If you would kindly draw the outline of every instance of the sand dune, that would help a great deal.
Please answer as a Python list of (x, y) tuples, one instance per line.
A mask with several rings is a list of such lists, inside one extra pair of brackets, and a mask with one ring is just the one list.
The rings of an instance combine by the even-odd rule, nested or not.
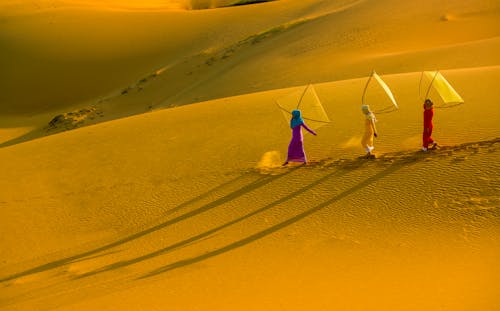
[[(238, 1), (173, 2), (169, 1), (37, 1), (29, 2), (9, 0), (0, 4), (1, 83), (0, 102), (0, 308), (7, 310), (338, 310), (497, 310), (500, 202), (500, 136), (497, 83), (500, 77), (498, 24), (500, 7), (492, 1), (422, 1), (414, 4), (397, 1), (281, 1), (225, 7)], [(290, 137), (289, 125), (276, 107), (275, 100), (312, 82), (332, 123), (320, 128), (316, 137), (305, 133), (305, 144), (309, 165), (282, 167)], [(435, 137), (441, 148), (427, 153), (419, 152), (422, 127), (422, 102), (418, 90), (421, 71), (439, 69), (465, 100), (465, 105), (435, 110)], [(364, 159), (360, 141), (364, 129), (359, 101), (370, 70), (375, 69), (391, 88), (400, 110), (377, 116), (380, 137), (375, 140), (377, 159)]]

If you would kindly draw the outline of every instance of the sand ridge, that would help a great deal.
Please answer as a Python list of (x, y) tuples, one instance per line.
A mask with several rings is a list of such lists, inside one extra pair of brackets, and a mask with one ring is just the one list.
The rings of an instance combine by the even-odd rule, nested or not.
[[(401, 169), (405, 170), (414, 165), (424, 167), (435, 161), (437, 165), (451, 161), (463, 166), (469, 157), (481, 158), (481, 154), (498, 155), (499, 139), (471, 143), (447, 147), (429, 153), (413, 152), (397, 152), (381, 156), (375, 160), (358, 159), (346, 160), (334, 160), (328, 159), (312, 163), (307, 167), (280, 168), (279, 175), (265, 175), (261, 177), (254, 176), (252, 182), (232, 192), (228, 189), (221, 188), (223, 194), (226, 190), (230, 191), (218, 199), (197, 207), (195, 200), (175, 209), (168, 220), (159, 224), (90, 251), (52, 262), (1, 279), (7, 289), (24, 284), (35, 284), (35, 288), (40, 288), (39, 282), (51, 284), (49, 288), (40, 289), (28, 288), (32, 295), (41, 289), (44, 296), (58, 287), (62, 279), (68, 278), (73, 279), (73, 283), (102, 274), (132, 266), (136, 266), (148, 261), (161, 262), (155, 259), (173, 252), (187, 252), (188, 259), (180, 259), (166, 266), (154, 269), (144, 274), (140, 269), (133, 273), (139, 280), (161, 274), (218, 256), (261, 239), (276, 232), (280, 231), (307, 217), (312, 217), (325, 208), (332, 208), (332, 204), (342, 200), (382, 179), (387, 178)], [(225, 204), (233, 205), (232, 201), (249, 196), (253, 192), (259, 193), (259, 188), (264, 189), (277, 183), (284, 178), (288, 179), (287, 184), (297, 186), (284, 196), (248, 213), (199, 234), (146, 254), (124, 260), (125, 252), (145, 251), (153, 245), (144, 244), (144, 239), (158, 240), (157, 234), (173, 239), (172, 233), (165, 236), (165, 231), (174, 230), (184, 222), (189, 226), (189, 222), (198, 217), (210, 220), (210, 215), (204, 215), (212, 209), (223, 209)], [(307, 210), (288, 211), (281, 216), (282, 212), (269, 212), (290, 200), (294, 200), (310, 191), (317, 191), (323, 187), (330, 187), (332, 181), (342, 185), (342, 178), (351, 179), (354, 171), (370, 176), (367, 170), (376, 173), (353, 188), (339, 193), (323, 203)], [(210, 240), (217, 237), (216, 233), (246, 223), (250, 219), (263, 217), (266, 221), (263, 230), (209, 252), (189, 258), (189, 252), (183, 250), (187, 247), (197, 249), (204, 243), (213, 244)], [(320, 178), (305, 186), (301, 185), (305, 175), (299, 171), (307, 170)], [(480, 202), (476, 202), (476, 211), (484, 216), (488, 215), (488, 211), (482, 208)], [(129, 243), (138, 244), (142, 247), (123, 247)], [(479, 238), (468, 235), (468, 243)], [(223, 236), (234, 238), (234, 234), (226, 234), (218, 238), (224, 240)], [(467, 209), (460, 208), (454, 212), (458, 215)], [(244, 182), (251, 174), (237, 182)], [(499, 208), (493, 208), (492, 213), (497, 213)], [(293, 182), (295, 178), (299, 178), (300, 183)], [(283, 221), (279, 222), (282, 216), (288, 217)], [(118, 276), (121, 280), (124, 276), (121, 272)], [(489, 176), (494, 177), (494, 172), (490, 172)], [(107, 280), (113, 284), (118, 281)], [(145, 269), (152, 269), (147, 264)], [(255, 223), (251, 227), (260, 226)], [(437, 197), (438, 201), (445, 199)], [(271, 226), (274, 221), (279, 221)]]

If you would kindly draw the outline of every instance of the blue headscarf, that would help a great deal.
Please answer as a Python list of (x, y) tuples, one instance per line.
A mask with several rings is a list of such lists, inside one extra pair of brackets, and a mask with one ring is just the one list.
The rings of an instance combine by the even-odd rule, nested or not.
[(292, 118), (290, 122), (290, 126), (292, 129), (300, 125), (304, 122), (301, 116), (301, 111), (299, 110), (293, 110), (292, 113)]

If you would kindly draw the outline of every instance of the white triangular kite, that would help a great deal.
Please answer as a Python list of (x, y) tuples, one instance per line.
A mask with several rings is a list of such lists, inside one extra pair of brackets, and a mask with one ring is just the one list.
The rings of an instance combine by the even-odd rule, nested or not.
[(382, 113), (394, 111), (399, 108), (393, 94), (390, 89), (387, 85), (375, 71), (373, 71), (366, 84), (362, 97), (362, 105), (370, 105), (370, 110), (376, 113)]
[(305, 122), (310, 128), (315, 129), (330, 123), (330, 121), (312, 84), (310, 84), (304, 89), (300, 89), (276, 100), (276, 102), (286, 120), (288, 125), (292, 116), (291, 112), (296, 109), (301, 111), (301, 115)]
[[(422, 80), (425, 78), (428, 84), (426, 91), (425, 97), (420, 99), (424, 100), (428, 98), (432, 99), (437, 107), (447, 107), (462, 104), (465, 102), (462, 98), (451, 85), (444, 77), (439, 71), (423, 71), (420, 84), (420, 95), (422, 98)], [(436, 98), (436, 92), (438, 96), (439, 94), (439, 98)]]

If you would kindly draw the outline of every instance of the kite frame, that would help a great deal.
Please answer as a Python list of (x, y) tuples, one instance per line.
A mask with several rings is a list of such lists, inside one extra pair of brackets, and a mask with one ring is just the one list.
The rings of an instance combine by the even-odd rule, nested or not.
[(427, 99), (434, 81), (437, 76), (439, 72), (439, 70), (436, 70), (434, 76), (431, 81), (428, 88), (427, 89), (426, 93), (425, 98), (422, 98), (421, 96), (422, 80), (423, 82), (424, 71), (422, 71), (419, 86), (419, 98), (420, 96), (421, 100), (425, 100)]
[[(420, 79), (419, 88), (419, 96), (422, 101), (426, 100), (427, 99), (435, 79), (440, 72), (439, 70), (436, 70), (434, 76), (431, 81), (427, 90), (425, 98), (422, 98), (421, 94), (422, 84), (423, 78), (425, 71), (422, 71)], [(459, 103), (456, 103), (451, 105), (441, 106), (434, 106), (435, 109), (444, 109), (451, 108), (462, 105), (465, 103), (463, 102)]]
[(308, 89), (311, 84), (308, 84), (304, 90), (301, 96), (297, 105), (296, 109), (300, 109), (299, 108), (304, 96)]
[(366, 104), (365, 103), (365, 95), (369, 84), (375, 72), (375, 70), (372, 70), (372, 73), (371, 73), (369, 78), (366, 83), (364, 89), (362, 96), (362, 105)]
[[(399, 109), (397, 103), (393, 103), (393, 105), (381, 109), (373, 112), (379, 114), (389, 113), (395, 111)], [(374, 71), (373, 69), (372, 72), (367, 82), (366, 82), (362, 96), (362, 105), (365, 105), (365, 97), (367, 90), (369, 84), (372, 78), (376, 73), (375, 69)], [(391, 93), (392, 97), (394, 97), (394, 96), (387, 85), (386, 85), (389, 90)], [(388, 94), (387, 94), (388, 96), (390, 95)]]
[[(303, 91), (298, 103), (296, 109), (300, 109), (299, 108), (304, 96), (308, 89), (312, 84), (308, 84)], [(331, 123), (331, 121), (325, 121), (313, 119), (305, 117), (302, 116), (302, 119), (310, 121), (322, 123), (327, 124)], [(275, 102), (279, 109), (280, 109), (286, 112), (291, 115), (292, 115), (292, 113), (286, 109), (284, 108), (279, 104), (277, 99), (275, 99)]]

